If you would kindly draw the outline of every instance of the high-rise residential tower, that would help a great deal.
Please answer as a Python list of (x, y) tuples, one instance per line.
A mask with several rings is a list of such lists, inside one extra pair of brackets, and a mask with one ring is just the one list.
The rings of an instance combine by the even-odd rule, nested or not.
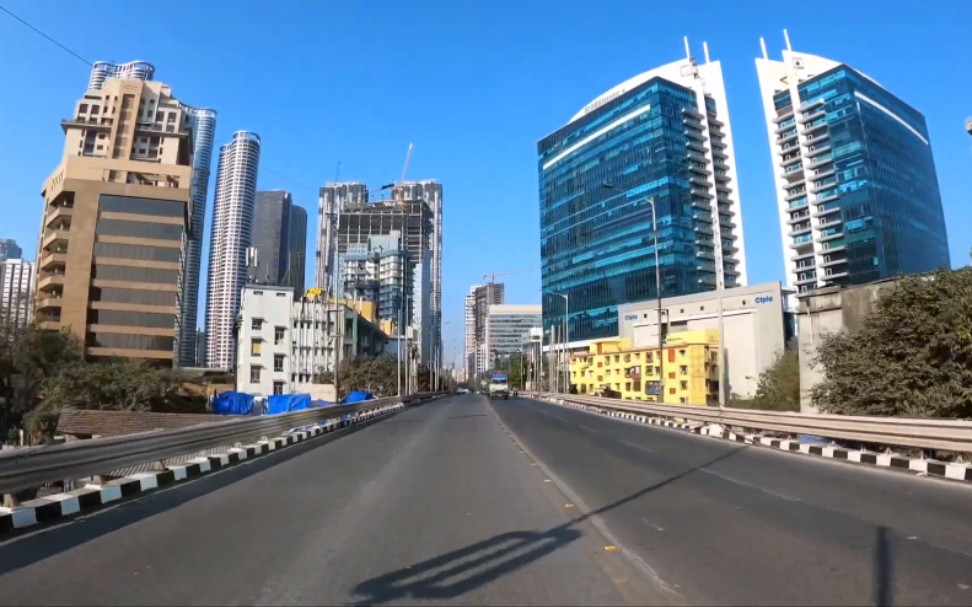
[(369, 193), (366, 184), (358, 182), (343, 182), (341, 183), (328, 183), (320, 189), (318, 207), (318, 225), (315, 276), (315, 282), (317, 287), (329, 293), (336, 289), (335, 279), (337, 272), (336, 244), (338, 221), (341, 212), (347, 207), (360, 207), (367, 204)]
[[(542, 280), (543, 290), (569, 296), (569, 333), (572, 343), (618, 335), (617, 305), (663, 296), (670, 297), (747, 283), (741, 212), (732, 136), (721, 65), (709, 59), (706, 45), (703, 64), (692, 57), (686, 40), (686, 58), (640, 74), (608, 90), (578, 111), (568, 123), (538, 142)], [(565, 307), (544, 308), (544, 325), (547, 329), (562, 324)], [(656, 215), (661, 285), (656, 284), (652, 210)]]
[[(198, 108), (183, 104), (183, 109), (188, 117), (191, 134), (192, 158), (192, 189), (193, 209), (187, 239), (181, 298), (181, 319), (178, 360), (179, 366), (193, 366), (196, 358), (195, 353), (201, 253), (207, 205), (210, 169), (217, 115), (214, 109)], [(155, 67), (149, 63), (139, 60), (119, 64), (101, 61), (93, 65), (89, 80), (88, 91), (99, 91), (109, 78), (150, 81), (154, 78)]]
[(788, 40), (781, 61), (771, 60), (761, 39), (763, 55), (756, 63), (771, 149), (788, 286), (802, 293), (822, 286), (858, 284), (905, 274), (918, 273), (950, 266), (943, 210), (928, 131), (923, 115), (867, 76), (845, 64), (821, 57), (793, 51)]
[(463, 362), (465, 369), (465, 374), (466, 378), (471, 378), (475, 373), (476, 337), (476, 290), (479, 285), (473, 285), (468, 293), (464, 296), (464, 351)]
[(473, 356), (472, 375), (484, 372), (490, 368), (490, 354), (487, 343), (487, 324), (490, 305), (504, 304), (505, 294), (505, 287), (503, 283), (489, 283), (472, 287), (470, 293), (473, 321)]
[(293, 203), (291, 193), (281, 190), (257, 192), (252, 238), (252, 245), (257, 251), (256, 267), (252, 272), (252, 278), (256, 283), (290, 287), (294, 289), (294, 296), (298, 298), (304, 295), (304, 280), (307, 215), (306, 210)]
[(101, 90), (105, 82), (111, 78), (149, 81), (153, 79), (156, 68), (150, 63), (138, 60), (125, 63), (117, 63), (102, 61), (98, 61), (93, 64), (88, 83), (88, 91), (96, 91)]
[(247, 281), (247, 250), (251, 244), (261, 139), (253, 132), (237, 131), (230, 142), (221, 147), (215, 189), (212, 233), (209, 264), (206, 312), (207, 366), (211, 368), (235, 369), (236, 343), (234, 334), (235, 320), (239, 311), (241, 292)]
[(210, 170), (217, 116), (216, 110), (184, 106), (192, 129), (193, 161), (192, 189), (193, 212), (190, 218), (191, 236), (187, 243), (182, 298), (182, 320), (179, 358), (180, 366), (193, 366), (197, 358), (195, 350), (198, 343), (196, 336), (198, 321), (198, 309), (202, 247), (204, 234), (210, 176)]
[(48, 329), (68, 329), (82, 341), (88, 358), (115, 357), (138, 358), (166, 366), (173, 366), (180, 334), (182, 279), (186, 241), (191, 231), (192, 126), (183, 106), (172, 94), (169, 85), (148, 80), (107, 78), (77, 101), (72, 117), (61, 122), (66, 141), (61, 162), (43, 184), (42, 195), (45, 201), (37, 255), (36, 321)]

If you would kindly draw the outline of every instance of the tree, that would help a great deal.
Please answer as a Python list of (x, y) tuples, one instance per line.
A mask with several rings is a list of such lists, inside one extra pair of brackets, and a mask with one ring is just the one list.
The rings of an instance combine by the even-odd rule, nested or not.
[(147, 362), (133, 359), (120, 359), (103, 362), (90, 363), (79, 360), (65, 365), (47, 379), (44, 385), (44, 398), (27, 416), (31, 430), (46, 435), (52, 434), (56, 426), (59, 413), (66, 409), (89, 409), (123, 411), (168, 411), (180, 388), (179, 378), (170, 370), (153, 368)]
[(348, 360), (341, 364), (340, 379), (341, 388), (343, 394), (359, 390), (369, 391), (379, 396), (389, 396), (397, 394), (398, 382), (396, 376), (398, 369), (397, 358), (392, 354), (384, 353), (375, 357), (363, 356)]
[(769, 368), (763, 371), (759, 378), (755, 397), (751, 399), (734, 399), (731, 405), (737, 407), (776, 411), (800, 411), (800, 391), (799, 354), (797, 349), (790, 349), (784, 351)]
[(845, 331), (827, 336), (822, 343), (816, 363), (823, 367), (825, 379), (812, 389), (811, 396), (820, 409), (829, 413), (870, 415), (899, 415), (925, 417), (972, 417), (972, 268), (966, 267), (956, 270), (942, 270), (924, 275), (906, 277), (883, 293), (874, 309), (857, 331)]

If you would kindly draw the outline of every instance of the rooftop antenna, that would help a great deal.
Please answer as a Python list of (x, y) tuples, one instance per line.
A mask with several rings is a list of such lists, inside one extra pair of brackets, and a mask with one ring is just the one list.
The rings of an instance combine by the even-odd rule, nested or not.
[(687, 36), (683, 36), (683, 41), (685, 49), (687, 59), (691, 60), (692, 58), (689, 41)]
[(792, 51), (792, 48), (790, 40), (787, 29), (785, 28), (784, 27), (783, 31), (786, 47), (788, 51)]
[(760, 45), (762, 52), (762, 56), (764, 60), (768, 60), (768, 54), (765, 39), (761, 36), (759, 39)]
[(341, 168), (341, 161), (338, 161), (337, 163), (334, 181), (337, 183), (338, 181), (339, 183), (339, 179)]
[(706, 64), (710, 63), (710, 58), (709, 49), (706, 41), (703, 42), (703, 47), (704, 59)]

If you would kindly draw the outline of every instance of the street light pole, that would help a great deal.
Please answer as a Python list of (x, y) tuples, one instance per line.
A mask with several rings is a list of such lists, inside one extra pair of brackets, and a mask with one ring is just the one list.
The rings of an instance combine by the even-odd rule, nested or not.
[[(656, 212), (656, 202), (654, 196), (650, 196), (646, 198), (651, 208), (653, 245), (654, 251), (656, 290), (658, 333), (657, 343), (659, 362), (659, 387), (660, 393), (656, 402), (664, 402), (665, 391), (664, 360), (664, 346), (662, 296), (662, 290), (660, 260), (658, 241), (658, 230)], [(606, 183), (601, 186), (608, 190), (620, 191), (619, 187)]]
[[(542, 291), (543, 293), (560, 297), (564, 299), (565, 303), (565, 311), (562, 331), (563, 345), (561, 349), (561, 357), (566, 359), (569, 379), (569, 296), (568, 294), (551, 291)], [(560, 382), (561, 366), (564, 362), (562, 361), (557, 364), (557, 385), (559, 390)], [(568, 378), (567, 384), (569, 393), (569, 380)]]

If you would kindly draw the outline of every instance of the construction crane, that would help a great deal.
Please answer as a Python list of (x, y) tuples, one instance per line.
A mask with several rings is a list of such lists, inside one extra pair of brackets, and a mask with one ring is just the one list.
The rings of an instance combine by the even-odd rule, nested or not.
[(402, 185), (405, 181), (407, 173), (408, 168), (410, 163), (410, 159), (414, 148), (414, 143), (410, 143), (407, 152), (405, 161), (403, 167), (400, 180), (399, 181), (399, 185)]
[(518, 274), (535, 272), (537, 268), (530, 268), (532, 269), (516, 270), (517, 271), (497, 272), (484, 274), (482, 278), (487, 281), (487, 284), (491, 284), (495, 282), (495, 278), (498, 276), (502, 276)]

